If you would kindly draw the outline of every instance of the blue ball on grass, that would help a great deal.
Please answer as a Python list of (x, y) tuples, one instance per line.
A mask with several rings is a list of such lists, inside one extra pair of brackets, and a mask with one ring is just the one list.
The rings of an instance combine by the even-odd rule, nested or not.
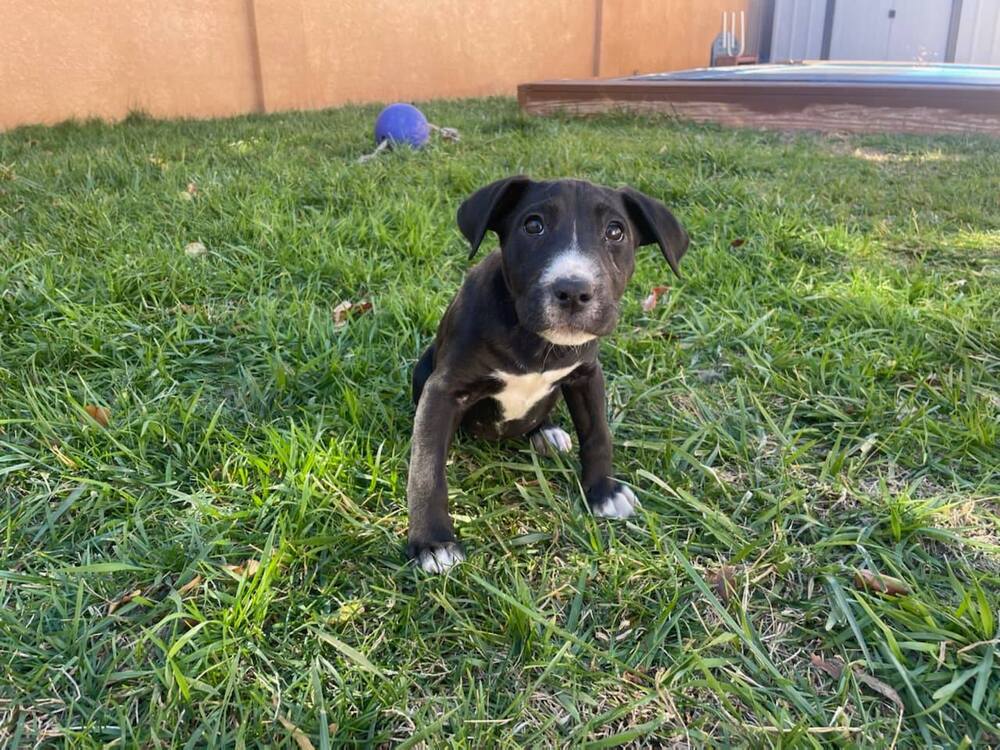
[(406, 144), (413, 148), (422, 148), (427, 142), (430, 135), (430, 126), (424, 114), (414, 106), (404, 103), (394, 103), (384, 108), (378, 116), (375, 123), (375, 140), (377, 145), (389, 140), (389, 145)]

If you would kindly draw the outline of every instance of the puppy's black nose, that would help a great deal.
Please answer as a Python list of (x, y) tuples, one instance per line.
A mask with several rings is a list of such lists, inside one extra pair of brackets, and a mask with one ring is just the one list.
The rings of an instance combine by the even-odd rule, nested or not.
[(557, 304), (562, 307), (575, 311), (585, 306), (593, 299), (594, 291), (594, 285), (592, 281), (581, 277), (566, 277), (555, 280), (551, 285), (551, 290)]

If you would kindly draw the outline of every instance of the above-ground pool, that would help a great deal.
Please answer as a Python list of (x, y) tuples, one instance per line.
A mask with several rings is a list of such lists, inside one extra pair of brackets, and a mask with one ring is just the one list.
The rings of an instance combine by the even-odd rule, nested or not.
[(522, 110), (533, 115), (560, 112), (584, 114), (619, 110), (671, 114), (684, 119), (735, 126), (861, 132), (982, 133), (1000, 136), (1000, 67), (950, 64), (911, 64), (876, 62), (822, 62), (795, 63), (706, 68), (608, 79), (555, 80), (522, 84), (517, 92)]

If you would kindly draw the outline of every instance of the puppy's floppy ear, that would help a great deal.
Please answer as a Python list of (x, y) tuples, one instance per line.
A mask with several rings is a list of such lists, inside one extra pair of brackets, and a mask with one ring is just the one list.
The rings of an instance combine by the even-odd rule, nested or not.
[(475, 192), (460, 205), (457, 215), (457, 225), (470, 244), (470, 259), (475, 255), (487, 231), (498, 231), (503, 218), (516, 203), (521, 194), (531, 181), (525, 175), (516, 175), (492, 183)]
[(687, 233), (669, 210), (659, 201), (627, 186), (621, 190), (629, 217), (638, 232), (638, 245), (658, 244), (664, 256), (674, 273), (680, 278), (679, 263), (688, 248), (689, 240)]

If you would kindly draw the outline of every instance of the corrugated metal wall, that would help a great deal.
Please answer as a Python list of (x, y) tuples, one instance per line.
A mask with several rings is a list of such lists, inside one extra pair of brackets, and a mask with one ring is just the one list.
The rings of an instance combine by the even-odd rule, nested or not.
[(835, 60), (858, 60), (944, 62), (946, 58), (949, 28), (953, 7), (952, 0), (836, 0), (831, 33), (829, 57)]
[[(836, 0), (829, 56), (834, 59), (882, 59), (938, 61), (945, 59), (947, 19), (953, 6), (960, 11), (954, 58), (955, 63), (1000, 65), (1000, 0), (878, 0)], [(828, 0), (774, 0), (770, 62), (806, 59), (818, 59), (822, 56), (824, 23)], [(901, 11), (890, 34), (885, 30), (887, 8)], [(878, 16), (882, 24), (864, 20), (865, 14)], [(907, 40), (915, 40), (913, 50), (906, 47)], [(911, 21), (911, 28), (906, 28), (906, 21)], [(920, 46), (928, 48), (921, 53)]]
[(817, 59), (821, 57), (824, 20), (827, 4), (826, 0), (775, 0), (770, 60), (774, 62), (784, 62), (790, 60)]
[(955, 52), (955, 63), (965, 63), (1000, 65), (1000, 0), (962, 0), (961, 14)]

